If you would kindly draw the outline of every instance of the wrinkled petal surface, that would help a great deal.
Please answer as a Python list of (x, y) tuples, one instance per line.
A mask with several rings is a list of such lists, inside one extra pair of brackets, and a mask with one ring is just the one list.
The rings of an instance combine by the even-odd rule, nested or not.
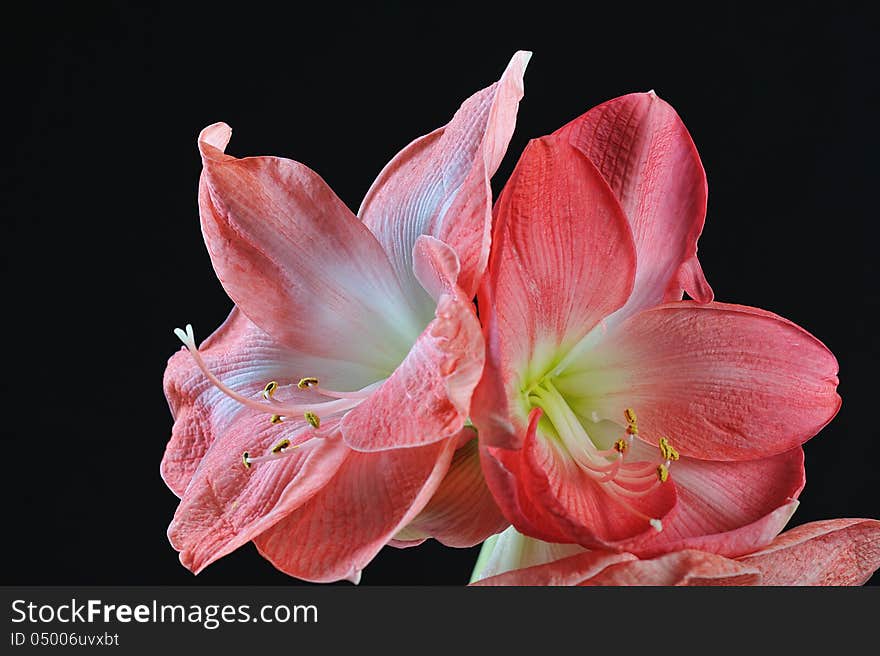
[(609, 319), (609, 323), (615, 323), (638, 311), (668, 301), (681, 300), (683, 290), (700, 302), (709, 302), (714, 297), (697, 259), (697, 242), (704, 225), (707, 200), (707, 183), (697, 150), (686, 128), (673, 108), (653, 92), (628, 94), (599, 105), (557, 131), (553, 135), (566, 140), (591, 159), (613, 190), (630, 222), (637, 252), (637, 269), (632, 295), (625, 306)]
[(779, 536), (767, 548), (739, 559), (745, 565), (759, 569), (763, 576), (762, 582), (766, 585), (807, 586), (822, 586), (863, 585), (880, 567), (880, 521), (872, 519), (835, 519), (809, 523), (792, 529)]
[(666, 554), (651, 560), (636, 560), (611, 565), (594, 576), (584, 580), (580, 585), (597, 586), (737, 586), (756, 585), (761, 582), (761, 574), (758, 568), (714, 554), (691, 550), (683, 550)]

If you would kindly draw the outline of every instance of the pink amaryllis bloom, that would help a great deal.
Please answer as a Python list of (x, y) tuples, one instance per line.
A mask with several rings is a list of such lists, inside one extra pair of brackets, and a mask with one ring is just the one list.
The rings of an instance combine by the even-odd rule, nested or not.
[(472, 583), (476, 585), (563, 586), (573, 585), (656, 586), (708, 585), (835, 586), (864, 584), (880, 566), (880, 521), (869, 519), (835, 519), (808, 523), (784, 532), (767, 545), (733, 558), (695, 549), (674, 550), (651, 558), (640, 558), (633, 553), (588, 550), (571, 545), (554, 545), (523, 536), (511, 528), (493, 538), (490, 548), (477, 567)]
[[(695, 146), (675, 111), (652, 92), (625, 96), (598, 106), (552, 135), (530, 142), (495, 206), (493, 253), (478, 298), (487, 344), (486, 368), (474, 397), (472, 416), (478, 430), (486, 480), (508, 520), (522, 533), (546, 541), (651, 556), (672, 550), (695, 549), (736, 557), (770, 541), (789, 520), (804, 482), (802, 443), (828, 423), (839, 408), (836, 359), (821, 342), (791, 322), (761, 309), (715, 302), (695, 253), (707, 209), (705, 176)], [(685, 290), (695, 301), (682, 301)]]
[[(232, 131), (222, 122), (204, 129), (197, 141), (204, 165), (198, 195), (202, 230), (217, 276), (236, 306), (224, 324), (198, 347), (191, 327), (176, 332), (187, 348), (171, 357), (165, 375), (165, 390), (175, 421), (161, 469), (165, 482), (182, 499), (167, 534), (185, 566), (195, 572), (249, 541), (280, 570), (309, 581), (355, 580), (374, 555), (421, 512), (445, 476), (458, 446), (472, 436), (466, 425), (472, 391), (483, 369), (484, 347), (472, 299), (488, 258), (491, 217), (490, 179), (499, 165), (512, 133), (529, 53), (516, 53), (499, 81), (466, 100), (449, 124), (413, 142), (388, 164), (371, 187), (356, 217), (317, 174), (298, 162), (276, 157), (236, 158), (224, 153)], [(437, 529), (455, 533), (455, 525), (445, 524)]]

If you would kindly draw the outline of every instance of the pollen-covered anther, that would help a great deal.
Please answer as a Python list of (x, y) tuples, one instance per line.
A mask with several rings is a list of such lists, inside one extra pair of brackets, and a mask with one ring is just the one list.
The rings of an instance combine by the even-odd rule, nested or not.
[(270, 418), (270, 423), (275, 424), (282, 423), (286, 418), (287, 417), (281, 415), (273, 414)]
[(285, 438), (277, 442), (271, 449), (272, 454), (279, 454), (284, 450), (290, 447), (291, 443), (289, 439)]
[(639, 432), (636, 414), (632, 408), (626, 408), (624, 412), (624, 417), (627, 423), (626, 433), (630, 435), (638, 435)]
[(274, 394), (278, 388), (278, 383), (275, 381), (269, 381), (264, 388), (261, 393), (261, 395), (265, 400), (269, 400)]
[(297, 387), (304, 390), (319, 384), (319, 379), (315, 377), (304, 377), (297, 383)]
[(304, 417), (309, 424), (314, 428), (320, 428), (321, 421), (319, 416), (313, 412), (309, 411), (304, 412)]
[(675, 461), (679, 460), (680, 455), (674, 448), (666, 437), (662, 437), (659, 441), (658, 445), (662, 458), (667, 461)]
[(667, 481), (669, 477), (669, 470), (666, 464), (661, 463), (657, 466), (656, 470), (658, 479), (662, 484)]
[(249, 452), (245, 451), (242, 455), (242, 462), (245, 469), (248, 469), (252, 467), (250, 460)]
[(614, 450), (623, 455), (629, 447), (629, 444), (626, 439), (621, 438), (616, 441), (613, 446)]

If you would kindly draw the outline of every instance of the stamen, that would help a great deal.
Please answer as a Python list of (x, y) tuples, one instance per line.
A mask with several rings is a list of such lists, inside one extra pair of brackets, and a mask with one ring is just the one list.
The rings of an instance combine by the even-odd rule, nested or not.
[(273, 414), (270, 418), (270, 423), (275, 424), (282, 423), (286, 418), (287, 417), (281, 415)]
[(665, 483), (669, 477), (669, 470), (667, 464), (659, 464), (656, 469), (658, 478), (661, 483)]
[(662, 457), (668, 461), (675, 461), (679, 460), (679, 453), (674, 449), (669, 441), (667, 437), (660, 438), (658, 446)]
[(283, 450), (288, 448), (291, 444), (290, 440), (286, 438), (283, 438), (270, 449), (273, 454), (278, 454)]
[(269, 400), (273, 396), (275, 392), (278, 388), (278, 383), (275, 381), (270, 381), (263, 390), (261, 394), (264, 399)]
[(309, 424), (314, 428), (320, 428), (320, 417), (312, 411), (307, 411), (304, 413), (304, 417)]
[(248, 451), (244, 451), (242, 455), (242, 461), (245, 468), (248, 469), (252, 466), (251, 465)]
[(319, 382), (318, 378), (314, 377), (304, 377), (298, 382), (297, 387), (304, 390), (309, 388), (313, 386), (317, 386)]
[(614, 444), (614, 450), (622, 454), (626, 452), (629, 447), (628, 441), (622, 438), (617, 440)]

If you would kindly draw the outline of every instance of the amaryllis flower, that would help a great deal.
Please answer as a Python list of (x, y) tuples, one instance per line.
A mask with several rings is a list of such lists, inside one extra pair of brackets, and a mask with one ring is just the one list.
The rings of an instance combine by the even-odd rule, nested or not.
[(640, 558), (632, 553), (588, 550), (571, 545), (553, 545), (523, 536), (511, 528), (495, 537), (477, 567), (472, 583), (479, 585), (642, 585), (714, 585), (835, 586), (864, 584), (880, 566), (880, 521), (869, 519), (834, 519), (805, 524), (782, 533), (766, 546), (733, 558), (695, 549), (676, 550), (651, 558)]
[[(674, 110), (652, 92), (625, 96), (598, 106), (550, 136), (530, 142), (496, 204), (492, 256), (478, 299), (487, 341), (487, 367), (474, 398), (473, 421), (479, 431), (486, 480), (506, 517), (524, 534), (550, 542), (627, 552), (645, 557), (673, 550), (695, 549), (736, 557), (770, 541), (788, 521), (804, 482), (802, 443), (821, 429), (839, 409), (835, 358), (822, 343), (795, 324), (765, 310), (715, 302), (696, 256), (696, 243), (704, 222), (707, 192), (704, 172), (692, 140)], [(695, 300), (682, 301), (684, 290)]]
[(277, 157), (235, 158), (224, 153), (232, 131), (222, 122), (204, 129), (198, 141), (203, 163), (198, 199), (202, 229), (215, 271), (235, 306), (227, 321), (199, 347), (191, 328), (176, 331), (188, 348), (169, 359), (164, 389), (176, 422), (162, 464), (163, 479), (182, 499), (167, 534), (185, 566), (196, 572), (250, 540), (280, 570), (309, 581), (357, 580), (364, 565), (423, 509), (449, 468), (457, 446), (472, 435), (465, 426), (471, 394), (483, 367), (484, 347), (472, 299), (488, 258), (491, 216), (490, 178), (500, 163), (513, 130), (528, 53), (516, 53), (500, 80), (466, 100), (449, 124), (413, 142), (386, 166), (368, 193), (356, 217), (317, 174), (300, 163)]

